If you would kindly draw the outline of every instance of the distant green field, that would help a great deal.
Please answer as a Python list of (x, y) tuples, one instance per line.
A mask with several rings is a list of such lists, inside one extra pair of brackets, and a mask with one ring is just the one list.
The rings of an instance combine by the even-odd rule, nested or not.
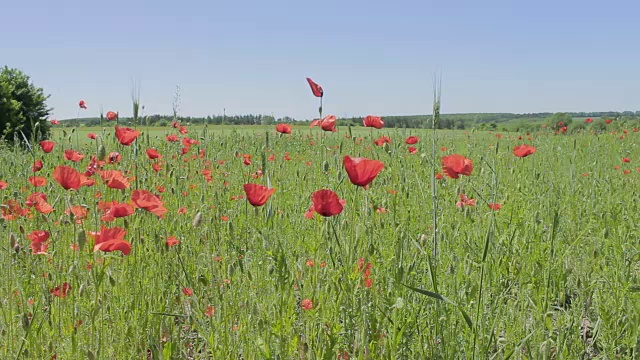
[[(189, 133), (184, 135), (193, 138), (199, 138), (211, 136), (215, 137), (246, 136), (260, 135), (269, 132), (273, 136), (287, 136), (278, 134), (274, 130), (274, 125), (212, 125), (206, 126), (189, 126)], [(69, 144), (87, 144), (93, 141), (86, 136), (92, 133), (114, 141), (114, 125), (107, 127), (52, 128), (52, 139)], [(346, 136), (350, 132), (355, 138), (369, 135), (397, 134), (399, 136), (420, 135), (426, 134), (431, 130), (425, 129), (385, 129), (374, 132), (369, 128), (359, 126), (349, 127), (343, 126), (338, 128), (338, 135)], [(142, 140), (147, 142), (147, 137), (150, 142), (164, 140), (167, 135), (176, 133), (175, 129), (168, 127), (149, 127), (142, 126), (135, 128), (142, 133)], [(318, 133), (318, 128), (312, 128), (306, 126), (293, 126), (291, 131), (295, 134), (306, 134), (313, 135)], [(476, 132), (471, 130), (447, 130), (446, 134), (463, 136), (467, 133)]]

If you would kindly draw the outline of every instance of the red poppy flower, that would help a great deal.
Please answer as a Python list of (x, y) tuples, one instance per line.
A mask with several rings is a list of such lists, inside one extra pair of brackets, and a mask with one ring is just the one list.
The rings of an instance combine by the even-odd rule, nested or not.
[(180, 242), (176, 237), (172, 236), (170, 236), (166, 241), (167, 246), (170, 247), (174, 246), (179, 244)]
[(303, 299), (300, 304), (301, 308), (306, 311), (312, 310), (314, 307), (313, 301), (311, 299), (305, 298), (307, 299)]
[(47, 242), (50, 236), (49, 232), (40, 230), (37, 230), (32, 232), (26, 236), (30, 241), (30, 246), (33, 255), (38, 255), (45, 254), (49, 246)]
[(42, 193), (36, 192), (28, 196), (25, 204), (30, 207), (33, 207), (39, 212), (46, 215), (54, 211), (53, 207), (47, 203), (47, 199), (46, 195)]
[(93, 140), (97, 139), (97, 135), (93, 133), (88, 133), (87, 136), (90, 139), (95, 139)]
[(408, 150), (410, 154), (414, 154), (417, 153), (418, 149), (416, 147), (410, 146), (409, 145)]
[(158, 172), (162, 169), (162, 165), (158, 163), (153, 163), (152, 165), (152, 169), (156, 172)]
[(45, 153), (49, 153), (52, 151), (55, 144), (54, 142), (44, 140), (46, 141), (40, 141), (40, 145), (42, 149)]
[(515, 147), (514, 146), (513, 152), (515, 156), (520, 157), (522, 158), (530, 155), (536, 152), (536, 148), (530, 145), (524, 144), (523, 144)]
[(190, 288), (182, 288), (182, 291), (184, 295), (189, 297), (193, 295), (193, 290)]
[(314, 96), (319, 97), (323, 97), (323, 90), (321, 86), (317, 84), (310, 78), (306, 78), (306, 79), (310, 86)]
[(333, 115), (329, 115), (322, 119), (320, 125), (322, 129), (322, 130), (327, 131), (335, 132), (337, 131), (336, 126), (336, 117)]
[(33, 255), (46, 255), (49, 245), (48, 243), (38, 242), (31, 242), (30, 245), (31, 250)]
[(87, 106), (85, 100), (80, 100), (79, 103), (79, 107), (82, 109), (87, 109)]
[(391, 139), (387, 136), (381, 136), (381, 137), (373, 141), (376, 146), (381, 146), (385, 144), (386, 143), (391, 144)]
[(605, 122), (607, 124), (611, 124), (612, 120), (610, 119), (606, 119)]
[(54, 119), (50, 121), (52, 125), (58, 125), (60, 122), (57, 120)]
[(32, 185), (36, 187), (45, 186), (47, 183), (47, 179), (43, 177), (35, 176), (31, 176), (33, 177), (29, 177), (28, 180)]
[(489, 203), (488, 206), (491, 210), (497, 211), (501, 209), (501, 204), (497, 203)]
[(9, 200), (0, 207), (2, 213), (2, 217), (6, 220), (10, 221), (15, 220), (19, 217), (25, 217), (29, 216), (29, 209), (21, 208), (20, 203), (15, 200)]
[(215, 307), (210, 305), (208, 305), (204, 313), (208, 317), (212, 317), (215, 313)]
[(589, 124), (587, 123), (592, 123), (593, 121), (593, 119), (592, 118), (588, 118), (585, 120), (585, 123)]
[(85, 176), (73, 168), (68, 166), (61, 166), (56, 167), (53, 172), (53, 178), (66, 190), (72, 189), (77, 190), (82, 186), (89, 186), (91, 183), (89, 179)]
[(626, 158), (622, 158), (622, 162), (626, 163), (630, 163), (630, 158), (624, 157)]
[(43, 164), (42, 160), (38, 160), (40, 159), (36, 160), (32, 166), (32, 172), (34, 172), (34, 173), (39, 171), (43, 168)]
[(308, 210), (304, 213), (304, 217), (309, 219), (313, 219), (314, 218), (315, 210), (313, 206), (314, 205), (311, 205)]
[(158, 153), (159, 152), (155, 149), (154, 149), (151, 148), (146, 150), (146, 153), (149, 159), (155, 159), (162, 158), (162, 155)]
[(28, 196), (25, 202), (25, 205), (31, 207), (35, 206), (38, 202), (43, 201), (47, 202), (47, 198), (46, 194), (38, 192), (34, 192)]
[(88, 209), (82, 206), (73, 206), (65, 210), (65, 215), (69, 215), (73, 214), (74, 219), (77, 224), (81, 224), (82, 220), (86, 219), (86, 218), (88, 214)]
[(413, 145), (419, 142), (419, 138), (415, 136), (410, 136), (405, 139), (405, 143), (409, 145)]
[(168, 135), (164, 138), (169, 142), (178, 142), (179, 140), (178, 136), (174, 134), (170, 134), (172, 135)]
[(363, 281), (366, 288), (371, 288), (373, 283), (373, 279), (371, 277), (371, 272), (373, 265), (373, 264), (369, 262), (365, 264), (365, 259), (361, 257), (358, 261), (358, 272), (362, 272), (363, 277)]
[(456, 204), (457, 207), (461, 208), (464, 206), (474, 206), (476, 205), (476, 201), (477, 200), (468, 198), (465, 194), (460, 194), (460, 202), (459, 200)]
[(184, 126), (179, 126), (179, 132), (182, 134), (187, 134), (188, 132), (188, 128)]
[(54, 296), (61, 298), (65, 298), (68, 294), (68, 292), (72, 289), (71, 285), (66, 282), (64, 282), (64, 283), (54, 288), (50, 289), (50, 293)]
[(112, 164), (119, 163), (121, 160), (121, 154), (118, 152), (112, 152), (108, 154), (107, 162), (108, 164)]
[(146, 190), (134, 190), (131, 194), (131, 199), (135, 206), (146, 210), (164, 219), (164, 216), (167, 211), (162, 202), (157, 196)]
[(383, 163), (377, 160), (372, 160), (365, 158), (352, 158), (349, 156), (343, 156), (343, 164), (351, 182), (357, 186), (366, 186), (371, 183), (384, 167)]
[(189, 147), (193, 145), (199, 145), (200, 143), (198, 140), (187, 137), (185, 137), (182, 139), (182, 143), (185, 147)]
[(106, 114), (106, 118), (108, 121), (112, 121), (117, 119), (118, 118), (118, 114), (117, 113), (112, 111), (108, 111)]
[(26, 238), (32, 242), (45, 242), (49, 239), (50, 235), (50, 233), (46, 231), (40, 230), (36, 230), (27, 235)]
[(68, 149), (64, 151), (64, 155), (65, 159), (75, 162), (77, 162), (81, 161), (84, 157), (85, 156), (81, 153), (77, 151), (70, 149)]
[(120, 127), (116, 126), (115, 129), (117, 138), (120, 143), (121, 144), (127, 146), (131, 145), (141, 133), (133, 129), (126, 127)]
[(130, 183), (127, 178), (123, 176), (122, 172), (115, 170), (111, 170), (107, 171), (100, 171), (98, 172), (103, 181), (106, 183), (107, 187), (115, 189), (126, 189), (130, 187)]
[(313, 208), (312, 210), (324, 217), (328, 217), (340, 214), (343, 210), (344, 206), (344, 201), (340, 199), (336, 193), (330, 190), (324, 189), (316, 191), (312, 194), (312, 198)]
[(384, 125), (384, 122), (381, 117), (369, 115), (363, 119), (363, 126), (368, 127), (372, 127), (377, 129), (381, 129)]
[(94, 245), (94, 252), (101, 251), (106, 252), (121, 251), (125, 255), (129, 255), (131, 248), (131, 244), (123, 239), (126, 234), (126, 230), (118, 227), (108, 228), (101, 226), (100, 232), (95, 236)]
[(111, 202), (98, 202), (98, 209), (102, 210), (103, 214), (99, 220), (108, 222), (113, 221), (117, 218), (123, 218), (133, 214), (135, 209), (129, 204), (125, 203), (118, 203), (116, 200)]
[(250, 204), (256, 207), (263, 206), (269, 198), (275, 191), (275, 188), (267, 188), (266, 186), (255, 184), (244, 184), (244, 189), (246, 197)]
[(560, 131), (564, 133), (567, 132), (568, 128), (565, 126), (563, 127), (562, 128), (561, 126)]
[(5, 182), (0, 180), (0, 190), (5, 189), (6, 189), (8, 185), (9, 184)]
[(443, 170), (448, 177), (455, 179), (459, 178), (459, 175), (463, 175), (470, 176), (473, 170), (473, 164), (471, 160), (461, 155), (453, 154), (442, 158), (442, 162)]
[(291, 126), (287, 124), (279, 123), (281, 124), (277, 124), (275, 128), (277, 132), (285, 134), (291, 134)]

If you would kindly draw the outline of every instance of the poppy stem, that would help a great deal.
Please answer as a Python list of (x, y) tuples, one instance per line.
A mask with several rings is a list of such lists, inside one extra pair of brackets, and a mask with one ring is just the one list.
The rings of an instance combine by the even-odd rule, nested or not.
[[(434, 84), (434, 98), (433, 107), (432, 130), (432, 164), (431, 179), (432, 201), (432, 216), (433, 238), (432, 260), (433, 262), (433, 271), (436, 271), (437, 267), (437, 258), (438, 254), (437, 250), (438, 242), (438, 222), (437, 216), (438, 210), (436, 181), (435, 177), (436, 163), (436, 154), (437, 134), (436, 130), (440, 111), (440, 84)], [(432, 277), (433, 281), (433, 286), (436, 292), (438, 291), (435, 274), (435, 272)]]
[[(339, 250), (341, 255), (343, 255), (341, 243), (340, 241), (333, 221), (328, 218), (326, 220), (329, 222), (333, 231), (334, 238)], [(333, 256), (332, 252), (330, 252), (332, 259), (333, 264), (334, 262), (334, 268), (335, 266), (335, 260)], [(338, 261), (338, 265), (342, 266), (342, 262), (340, 258), (339, 257)]]
[(248, 201), (245, 201), (245, 214), (244, 219), (245, 217), (244, 225), (245, 243), (246, 245), (248, 242), (248, 220), (247, 222), (248, 216)]

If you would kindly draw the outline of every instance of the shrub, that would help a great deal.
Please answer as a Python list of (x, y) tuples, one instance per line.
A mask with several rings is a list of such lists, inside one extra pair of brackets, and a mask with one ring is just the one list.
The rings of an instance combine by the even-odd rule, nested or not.
[(45, 95), (43, 89), (37, 87), (30, 82), (30, 78), (25, 74), (19, 70), (10, 68), (6, 66), (0, 70), (0, 138), (13, 143), (15, 138), (21, 142), (26, 139), (33, 142), (48, 138), (50, 131), (50, 125), (46, 118), (50, 115), (51, 109), (45, 104), (50, 95)]

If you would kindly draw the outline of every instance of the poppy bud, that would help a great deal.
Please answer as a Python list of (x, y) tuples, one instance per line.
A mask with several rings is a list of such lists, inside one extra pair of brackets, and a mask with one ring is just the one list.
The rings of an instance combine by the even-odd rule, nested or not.
[(30, 324), (30, 319), (26, 312), (23, 314), (22, 321), (23, 330), (28, 331)]
[(202, 212), (198, 212), (195, 216), (192, 222), (192, 226), (195, 228), (199, 227), (202, 221)]
[(100, 144), (98, 151), (98, 160), (103, 161), (105, 160), (106, 156), (106, 150), (103, 144)]
[(13, 233), (10, 233), (10, 245), (11, 247), (16, 253), (20, 251), (21, 247), (18, 243), (16, 237), (17, 236)]
[(426, 234), (422, 234), (420, 237), (420, 243), (423, 245), (427, 244), (427, 243), (429, 239), (428, 235)]
[(80, 250), (82, 251), (86, 243), (86, 235), (84, 230), (82, 229), (81, 229), (77, 231), (76, 236), (76, 242), (79, 246)]
[(326, 161), (324, 161), (323, 164), (323, 170), (326, 172), (330, 171), (329, 170), (329, 163)]

